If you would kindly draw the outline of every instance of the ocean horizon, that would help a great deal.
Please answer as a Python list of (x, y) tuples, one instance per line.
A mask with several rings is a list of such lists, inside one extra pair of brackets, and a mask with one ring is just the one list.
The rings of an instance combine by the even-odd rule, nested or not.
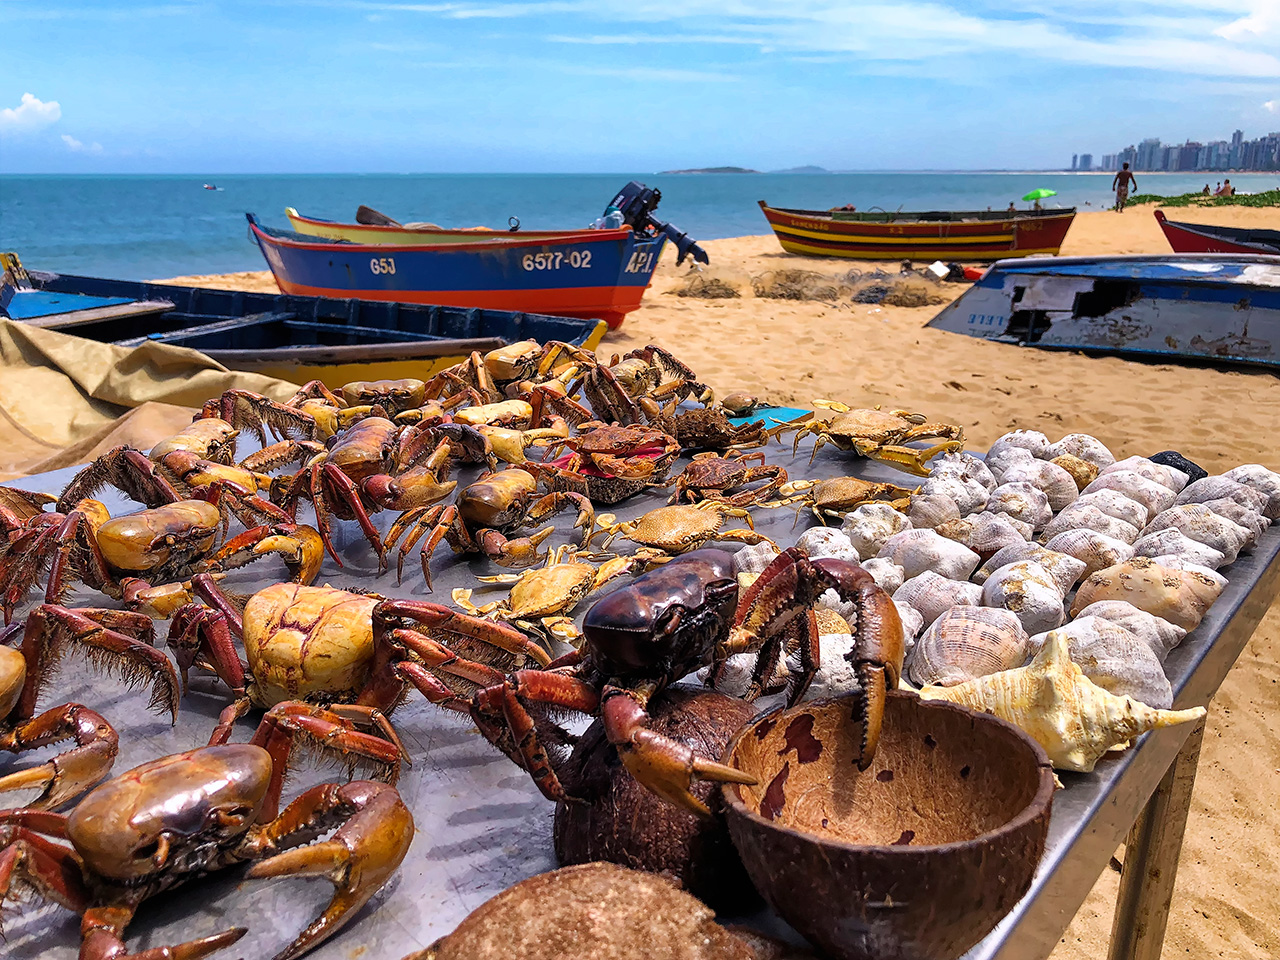
[[(1046, 206), (1076, 207), (1082, 211), (1106, 209), (1111, 202), (1110, 173), (1091, 171), (871, 171), (851, 173), (599, 174), (0, 174), (0, 249), (16, 252), (29, 269), (139, 280), (265, 269), (265, 261), (248, 236), (244, 213), (253, 212), (267, 225), (289, 227), (283, 209), (290, 205), (309, 216), (350, 221), (362, 203), (402, 221), (428, 221), (449, 227), (488, 226), (504, 230), (513, 216), (524, 229), (572, 229), (593, 221), (620, 186), (633, 179), (661, 189), (663, 198), (656, 214), (700, 241), (770, 232), (756, 201), (782, 207), (821, 209), (851, 203), (859, 209), (920, 210), (1002, 209), (1037, 187), (1057, 190)], [(1178, 194), (1215, 186), (1224, 173), (1137, 173), (1138, 193)], [(1250, 173), (1230, 177), (1240, 193), (1280, 187), (1280, 173)]]

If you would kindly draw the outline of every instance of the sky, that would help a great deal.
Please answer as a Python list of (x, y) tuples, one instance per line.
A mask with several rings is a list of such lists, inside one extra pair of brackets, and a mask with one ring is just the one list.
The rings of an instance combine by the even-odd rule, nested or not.
[(1280, 0), (953, 0), (949, 2), (858, 2), (854, 0), (579, 0), (404, 2), (397, 0), (179, 0), (134, 4), (102, 0), (0, 0), (0, 172), (176, 172), (605, 172), (737, 164), (766, 171), (810, 163), (836, 170), (1020, 169), (1064, 167), (1073, 153), (1107, 154), (1152, 135), (1167, 141), (1228, 139), (1240, 127), (1249, 139), (1280, 128)]

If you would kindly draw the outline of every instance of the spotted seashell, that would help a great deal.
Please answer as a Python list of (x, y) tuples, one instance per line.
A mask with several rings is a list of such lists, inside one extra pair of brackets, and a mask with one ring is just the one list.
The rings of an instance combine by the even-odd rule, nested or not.
[(1049, 522), (1053, 515), (1047, 496), (1042, 490), (1028, 482), (1002, 482), (990, 495), (986, 508), (986, 512), (1004, 514), (1028, 524), (1037, 529)]
[(1059, 514), (1046, 526), (1041, 537), (1047, 543), (1062, 533), (1079, 529), (1088, 529), (1128, 544), (1133, 542), (1139, 537), (1139, 528), (1133, 525), (1104, 513), (1094, 505), (1080, 505), (1076, 502)]
[(906, 578), (904, 569), (889, 559), (874, 557), (862, 561), (860, 565), (872, 576), (878, 586), (887, 593), (891, 595), (902, 585)]
[(1022, 665), (1026, 661), (1028, 636), (1016, 616), (1007, 610), (997, 608), (958, 606), (945, 611), (924, 632), (917, 641), (906, 668), (909, 679), (916, 685), (931, 684), (949, 686)]
[(1037, 459), (1031, 451), (1023, 447), (1011, 446), (1005, 446), (998, 449), (994, 447), (986, 455), (984, 462), (993, 476), (998, 482), (1006, 470), (1016, 463), (1031, 463)]
[(1224, 564), (1225, 558), (1223, 553), (1197, 541), (1191, 539), (1179, 529), (1168, 528), (1142, 536), (1134, 545), (1135, 555), (1150, 557), (1182, 556), (1195, 563), (1215, 570)]
[[(949, 521), (936, 528), (936, 532), (943, 536), (961, 543), (985, 559), (1011, 543), (1026, 543), (1031, 529), (1022, 524), (1016, 525), (1002, 515), (990, 513), (979, 513), (966, 518)], [(1026, 528), (1026, 535), (1020, 527)]]
[(933, 528), (949, 520), (960, 518), (961, 514), (957, 504), (950, 497), (939, 494), (917, 494), (912, 497), (907, 513), (913, 527), (918, 529)]
[(733, 558), (733, 570), (735, 574), (759, 574), (778, 556), (778, 552), (773, 545), (767, 542), (745, 546), (735, 552)]
[(1109, 449), (1098, 439), (1087, 434), (1073, 433), (1065, 436), (1049, 447), (1049, 458), (1053, 459), (1066, 455), (1072, 456), (1103, 468), (1115, 463), (1116, 459)]
[[(1153, 707), (1167, 710), (1172, 704), (1172, 689), (1163, 669), (1161, 661), (1145, 640), (1119, 625), (1100, 617), (1081, 617), (1058, 629), (1067, 637), (1070, 659), (1079, 666), (1085, 676), (1099, 686), (1118, 696), (1128, 696)], [(1037, 655), (1049, 635), (1044, 633), (1030, 637), (1028, 646), (1031, 656)]]
[(1038, 544), (1025, 542), (1004, 547), (991, 557), (972, 577), (975, 582), (984, 583), (992, 573), (1002, 567), (1020, 560), (1030, 560), (1037, 563), (1049, 573), (1065, 596), (1080, 578), (1086, 574), (1086, 564), (1081, 560), (1063, 553), (1059, 553)]
[(931, 476), (921, 484), (920, 495), (941, 495), (951, 499), (962, 517), (982, 509), (986, 505), (989, 494), (987, 488), (977, 481), (956, 476), (947, 476), (935, 477)]
[(903, 568), (908, 580), (929, 570), (951, 580), (967, 580), (980, 562), (978, 554), (959, 543), (941, 536), (932, 530), (917, 530), (913, 529), (894, 535), (887, 540), (878, 555), (893, 561)]
[(1068, 454), (1053, 458), (1050, 462), (1064, 469), (1072, 478), (1078, 490), (1082, 490), (1099, 475), (1099, 467), (1095, 464)]
[(1229, 582), (1227, 578), (1219, 572), (1196, 562), (1185, 555), (1169, 554), (1150, 558), (1152, 563), (1177, 571), (1192, 572), (1217, 585), (1219, 589), (1224, 589)]
[[(1030, 462), (1019, 462), (1011, 464), (1002, 474), (1001, 485), (1026, 481), (1045, 493), (1052, 512), (1060, 511), (1077, 498), (1079, 490), (1071, 474), (1060, 466), (1050, 461), (1035, 460)], [(987, 509), (992, 509), (989, 501)]]
[(1079, 588), (1072, 606), (1073, 617), (1091, 604), (1105, 600), (1124, 600), (1145, 611), (1190, 631), (1198, 625), (1206, 612), (1222, 591), (1223, 578), (1193, 570), (1181, 570), (1161, 565), (1148, 558), (1136, 557), (1119, 565), (1097, 572), (1086, 579)]
[(1020, 447), (1028, 450), (1036, 459), (1049, 459), (1051, 445), (1047, 437), (1039, 431), (1027, 430), (1014, 430), (998, 438), (990, 447), (989, 454), (999, 454), (1002, 449), (1008, 447)]
[(1100, 475), (1116, 472), (1134, 472), (1171, 490), (1176, 494), (1186, 486), (1190, 479), (1186, 473), (1168, 465), (1156, 463), (1144, 457), (1131, 456), (1101, 469)]
[(1224, 565), (1234, 562), (1239, 552), (1250, 540), (1250, 531), (1227, 519), (1219, 516), (1202, 504), (1184, 504), (1161, 512), (1142, 531), (1143, 536), (1170, 528), (1179, 529), (1189, 537), (1224, 554)]
[(1078, 618), (1097, 617), (1108, 620), (1121, 626), (1143, 639), (1162, 662), (1170, 651), (1176, 647), (1186, 635), (1187, 630), (1140, 609), (1125, 601), (1117, 600), (1107, 600), (1093, 603), (1079, 611)]
[(1008, 609), (1016, 615), (1029, 634), (1042, 632), (1059, 626), (1065, 618), (1064, 597), (1055, 580), (1043, 567), (1033, 561), (1021, 559), (991, 572), (982, 588), (982, 605)]
[(1245, 547), (1250, 548), (1255, 545), (1262, 532), (1269, 527), (1271, 522), (1261, 513), (1241, 505), (1233, 500), (1224, 499), (1208, 500), (1202, 504), (1219, 516), (1229, 520), (1250, 531), (1250, 538)]
[(954, 476), (963, 479), (976, 481), (989, 490), (997, 486), (997, 481), (984, 461), (970, 454), (962, 452), (947, 452), (929, 461), (930, 476)]
[(1259, 464), (1245, 464), (1227, 471), (1224, 476), (1249, 486), (1266, 495), (1268, 500), (1263, 512), (1267, 519), (1274, 520), (1280, 519), (1280, 475)]
[(898, 603), (895, 599), (894, 603), (903, 626), (905, 652), (909, 655), (918, 638), (925, 628), (923, 615), (915, 608), (904, 602)]
[(1091, 529), (1079, 528), (1064, 531), (1049, 539), (1044, 546), (1049, 550), (1072, 556), (1086, 565), (1082, 576), (1086, 576), (1134, 557), (1134, 548), (1124, 541)]
[(966, 581), (951, 580), (930, 572), (908, 579), (892, 596), (897, 603), (909, 605), (920, 613), (926, 627), (933, 623), (942, 613), (955, 606), (978, 606), (982, 595), (982, 588)]
[(806, 529), (797, 540), (796, 546), (812, 558), (835, 558), (857, 563), (861, 558), (846, 534), (839, 529), (819, 526)]
[(841, 529), (861, 558), (875, 557), (887, 539), (891, 536), (913, 527), (912, 520), (886, 503), (863, 504), (845, 516)]
[(1124, 521), (1141, 529), (1154, 516), (1145, 505), (1116, 490), (1103, 489), (1088, 493), (1083, 493), (1071, 507), (1094, 506), (1108, 515)]
[(1262, 513), (1270, 500), (1265, 493), (1226, 476), (1209, 476), (1188, 485), (1178, 496), (1175, 503), (1179, 505), (1190, 503), (1205, 503), (1212, 500), (1228, 499), (1258, 513)]
[(1148, 515), (1153, 517), (1162, 510), (1168, 510), (1178, 495), (1167, 487), (1131, 470), (1115, 470), (1109, 473), (1104, 472), (1083, 490), (1081, 494), (1096, 493), (1100, 490), (1113, 490), (1146, 507)]

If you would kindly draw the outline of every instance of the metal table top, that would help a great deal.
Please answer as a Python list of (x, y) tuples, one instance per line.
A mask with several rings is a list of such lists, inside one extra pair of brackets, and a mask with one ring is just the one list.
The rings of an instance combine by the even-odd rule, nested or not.
[[(343, 931), (309, 955), (319, 960), (353, 960), (364, 955), (394, 960), (450, 932), (465, 915), (510, 884), (557, 866), (551, 844), (553, 805), (541, 797), (528, 776), (488, 744), (465, 718), (413, 698), (396, 712), (393, 720), (413, 759), (398, 786), (415, 819), (418, 833), (400, 871)], [(1047, 850), (1029, 892), (1004, 921), (967, 956), (976, 960), (1047, 957), (1194, 725), (1183, 725), (1144, 735), (1131, 750), (1102, 760), (1092, 774), (1060, 774), (1065, 787), (1055, 797)], [(250, 932), (225, 956), (267, 960), (288, 943), (328, 901), (329, 883), (294, 879), (252, 882), (235, 869), (167, 893), (143, 906), (128, 932), (130, 949), (139, 950), (215, 933), (231, 926), (247, 926)], [(1280, 529), (1266, 531), (1256, 549), (1225, 570), (1230, 583), (1199, 628), (1171, 653), (1166, 664), (1178, 707), (1205, 704), (1213, 696), (1274, 597), (1280, 584)], [(145, 711), (146, 695), (94, 674), (72, 654), (42, 700), (42, 709), (62, 701), (82, 701), (103, 713), (122, 734), (116, 774), (155, 757), (203, 745), (228, 694), (215, 680), (193, 681), (192, 691), (182, 702), (177, 725)], [(499, 597), (471, 578), (496, 571), (486, 562), (457, 561), (443, 545), (433, 566), (435, 594), (428, 594), (413, 556), (400, 586), (393, 571), (378, 578), (375, 559), (354, 523), (338, 523), (336, 539), (345, 567), (327, 561), (318, 582), (378, 591), (390, 596), (430, 598), (447, 603), (453, 586), (478, 586), (476, 602)], [(78, 948), (78, 920), (66, 911), (50, 905), (10, 911), (5, 924), (5, 955), (13, 960), (70, 960)], [(792, 478), (846, 475), (910, 484), (905, 474), (826, 447), (811, 466), (807, 440), (798, 457), (774, 444), (768, 458), (787, 467)], [(785, 547), (816, 522), (810, 512), (757, 511), (756, 527)], [(227, 586), (245, 593), (281, 578), (282, 570), (273, 559), (231, 574)], [(624, 519), (665, 503), (665, 492), (643, 493), (610, 510)], [(28, 478), (14, 485), (56, 493), (75, 471), (63, 470)], [(286, 788), (286, 799), (302, 788), (327, 778), (323, 770), (303, 770)], [(779, 918), (757, 914), (749, 921), (790, 939), (796, 936)], [(553, 545), (571, 535), (572, 514), (557, 517)], [(71, 596), (71, 605), (102, 605), (102, 596), (86, 591)], [(104, 500), (114, 513), (130, 511), (131, 505), (108, 492)], [(253, 724), (245, 719), (232, 739), (247, 740)], [(373, 519), (385, 531), (394, 515), (386, 512)], [(613, 547), (626, 552), (632, 545), (619, 539)]]

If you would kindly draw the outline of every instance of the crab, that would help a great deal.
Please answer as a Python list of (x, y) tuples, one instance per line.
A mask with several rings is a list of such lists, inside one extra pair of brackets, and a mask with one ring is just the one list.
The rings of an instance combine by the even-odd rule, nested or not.
[(215, 416), (202, 416), (174, 435), (159, 442), (149, 451), (148, 457), (157, 462), (167, 454), (177, 450), (193, 454), (199, 458), (227, 465), (233, 464), (239, 430), (229, 422)]
[(568, 447), (571, 452), (555, 458), (525, 465), (548, 489), (573, 491), (600, 503), (613, 504), (649, 486), (663, 483), (669, 469), (679, 454), (679, 446), (675, 439), (655, 428), (640, 426), (607, 426), (594, 421), (582, 425), (576, 436), (556, 440), (548, 444), (552, 448)]
[(76, 745), (40, 765), (0, 776), (0, 794), (39, 788), (41, 794), (26, 805), (32, 809), (52, 809), (76, 797), (106, 777), (118, 752), (118, 733), (101, 715), (81, 704), (67, 702), (36, 715), (35, 706), (44, 668), (32, 650), (20, 650), (6, 644), (9, 635), (18, 628), (14, 626), (0, 633), (0, 749), (16, 754), (71, 739)]
[[(599, 528), (588, 540), (607, 534), (601, 549), (606, 549), (619, 536), (643, 545), (635, 555), (649, 561), (661, 562), (673, 556), (697, 549), (713, 541), (733, 541), (747, 544), (774, 543), (769, 538), (754, 531), (749, 511), (712, 500), (705, 500), (695, 505), (671, 505), (657, 508), (632, 521), (617, 521), (612, 514), (602, 514), (598, 519)], [(721, 529), (727, 517), (744, 518), (751, 529)]]
[[(0, 813), (0, 904), (25, 889), (81, 915), (81, 957), (90, 960), (132, 957), (136, 960), (196, 960), (238, 941), (247, 930), (237, 926), (211, 936), (130, 954), (123, 936), (142, 901), (208, 873), (252, 861), (247, 877), (324, 876), (334, 884), (334, 894), (321, 914), (275, 958), (293, 960), (326, 940), (348, 923), (399, 867), (415, 834), (412, 815), (391, 784), (371, 781), (320, 784), (307, 790), (279, 811), (284, 776), (293, 739), (309, 735), (329, 749), (358, 754), (373, 737), (353, 729), (347, 720), (303, 705), (282, 705), (265, 716), (250, 744), (229, 744), (230, 724), (222, 723), (207, 746), (149, 761), (93, 789), (67, 814), (25, 809)], [(337, 827), (327, 840), (312, 841)]]
[(540, 523), (566, 508), (576, 506), (578, 510), (575, 528), (582, 529), (586, 538), (595, 524), (594, 508), (588, 498), (575, 492), (554, 492), (538, 497), (538, 480), (527, 470), (512, 467), (501, 471), (487, 473), (459, 492), (453, 505), (418, 508), (407, 512), (397, 519), (388, 533), (386, 542), (388, 550), (400, 542), (397, 558), (397, 573), (401, 576), (406, 555), (427, 530), (431, 531), (419, 551), (426, 586), (431, 589), (430, 558), (443, 538), (457, 554), (482, 554), (502, 566), (521, 567), (537, 563), (540, 558), (538, 547), (555, 529), (548, 527), (530, 536), (511, 539), (506, 536), (524, 527)]
[[(724, 456), (712, 452), (695, 455), (689, 465), (675, 480), (676, 490), (667, 503), (694, 503), (707, 500), (717, 501), (734, 507), (747, 507), (764, 503), (787, 482), (787, 470), (781, 466), (764, 464), (764, 453), (734, 453)], [(731, 494), (727, 491), (745, 487), (760, 480), (768, 480), (766, 484)]]
[(694, 372), (686, 365), (660, 346), (651, 344), (643, 348), (630, 351), (622, 357), (614, 355), (609, 365), (599, 362), (585, 363), (580, 378), (571, 388), (571, 393), (580, 388), (598, 417), (606, 421), (625, 425), (645, 423), (645, 417), (639, 402), (644, 397), (660, 403), (673, 398), (679, 402), (692, 396), (705, 405), (714, 401), (713, 390), (696, 380)]
[(519, 573), (476, 578), (483, 583), (513, 585), (507, 599), (477, 607), (471, 601), (471, 589), (458, 588), (452, 591), (453, 601), (473, 616), (489, 616), (515, 621), (523, 630), (532, 628), (531, 620), (538, 619), (545, 631), (560, 640), (577, 645), (580, 635), (569, 615), (588, 596), (610, 581), (631, 571), (636, 562), (630, 557), (611, 557), (598, 567), (588, 561), (592, 555), (576, 551), (567, 544), (549, 555), (545, 566)]
[(791, 505), (797, 503), (808, 504), (821, 524), (826, 524), (828, 518), (842, 519), (844, 514), (865, 503), (886, 501), (897, 510), (904, 511), (909, 507), (911, 496), (919, 492), (920, 487), (908, 488), (889, 483), (873, 483), (850, 475), (820, 480), (800, 480), (783, 484), (778, 490), (778, 499), (761, 505), (770, 507)]
[[(815, 434), (814, 457), (823, 444), (830, 442), (842, 450), (852, 451), (862, 456), (883, 461), (899, 469), (921, 476), (929, 476), (928, 461), (939, 454), (963, 449), (964, 430), (961, 426), (937, 422), (929, 422), (925, 416), (904, 410), (854, 409), (836, 401), (816, 400), (815, 406), (834, 410), (836, 415), (827, 420), (815, 419), (800, 423), (785, 423), (770, 431), (771, 436), (798, 429), (792, 452), (798, 451), (799, 441), (807, 433)], [(905, 446), (909, 442), (942, 438), (943, 442), (922, 450)]]
[(675, 437), (682, 450), (704, 450), (725, 451), (765, 446), (771, 437), (761, 423), (732, 424), (721, 409), (714, 407), (678, 411), (673, 403), (664, 409), (651, 399), (646, 398), (639, 401), (647, 423)]
[[(210, 668), (245, 705), (268, 707), (293, 699), (322, 705), (349, 704), (368, 711), (386, 739), (398, 743), (386, 720), (413, 687), (433, 703), (466, 713), (473, 690), (528, 662), (544, 667), (551, 659), (536, 642), (507, 624), (469, 616), (430, 602), (388, 599), (324, 587), (276, 584), (257, 591), (242, 608), (209, 577), (193, 578), (193, 591), (208, 607), (195, 602), (178, 611), (169, 630), (168, 644), (175, 654), (185, 687), (192, 666)], [(241, 639), (247, 659), (247, 673), (236, 652), (232, 638)]]
[(194, 572), (237, 568), (271, 553), (281, 557), (293, 580), (310, 583), (319, 572), (323, 554), (319, 533), (309, 526), (282, 522), (258, 526), (222, 542), (218, 532), (226, 525), (216, 504), (218, 490), (209, 491), (210, 501), (199, 499), (184, 500), (112, 519), (102, 503), (89, 499), (80, 500), (68, 513), (38, 511), (0, 550), (0, 597), (6, 622), (46, 565), (49, 570), (44, 599), (51, 604), (59, 601), (75, 578), (113, 598), (164, 618), (188, 599), (184, 582)]

